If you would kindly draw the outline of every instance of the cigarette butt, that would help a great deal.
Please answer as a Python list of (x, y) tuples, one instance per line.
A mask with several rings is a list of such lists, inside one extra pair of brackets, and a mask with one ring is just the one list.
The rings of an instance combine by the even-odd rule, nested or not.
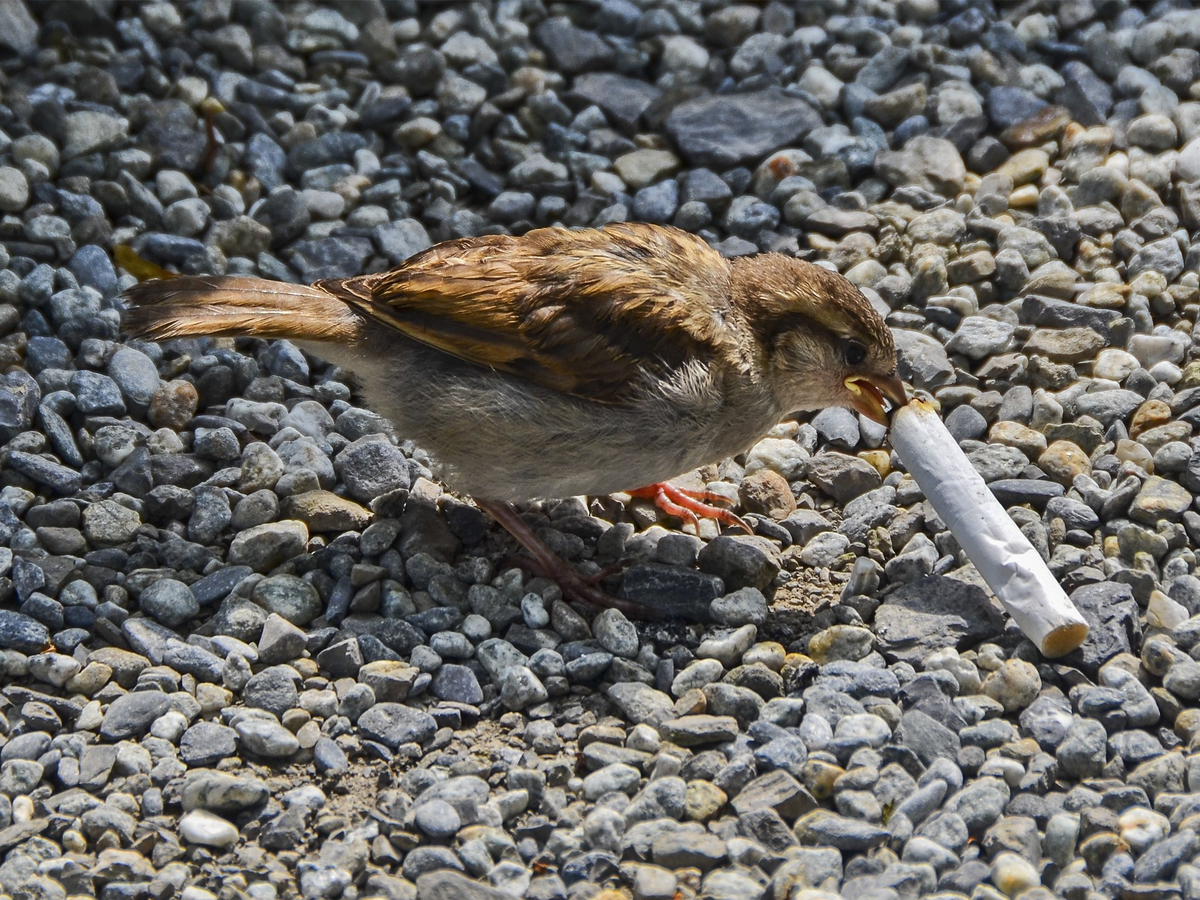
[(1089, 627), (1038, 554), (987, 487), (930, 404), (917, 398), (895, 412), (891, 424), (890, 442), (908, 470), (1011, 617), (1047, 658), (1060, 657), (1079, 647), (1087, 637)]

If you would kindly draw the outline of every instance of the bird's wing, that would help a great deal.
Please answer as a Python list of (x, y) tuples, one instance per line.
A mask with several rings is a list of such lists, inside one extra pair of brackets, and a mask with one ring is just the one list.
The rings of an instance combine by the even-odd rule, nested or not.
[(454, 356), (568, 394), (605, 402), (619, 402), (630, 395), (643, 374), (663, 374), (732, 341), (729, 265), (701, 239), (676, 229), (623, 223), (598, 230), (537, 229), (521, 237), (489, 236), (443, 242), (413, 257), (397, 269), (380, 274), (320, 283), (367, 315), (413, 339)]

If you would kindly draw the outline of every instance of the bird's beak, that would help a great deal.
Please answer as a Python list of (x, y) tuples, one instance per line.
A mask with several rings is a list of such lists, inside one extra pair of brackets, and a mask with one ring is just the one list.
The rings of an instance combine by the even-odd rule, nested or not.
[(906, 404), (908, 400), (904, 385), (896, 374), (888, 377), (873, 379), (863, 376), (856, 376), (846, 379), (844, 384), (854, 396), (849, 406), (881, 425), (887, 426), (889, 422), (883, 402), (885, 398), (895, 407)]

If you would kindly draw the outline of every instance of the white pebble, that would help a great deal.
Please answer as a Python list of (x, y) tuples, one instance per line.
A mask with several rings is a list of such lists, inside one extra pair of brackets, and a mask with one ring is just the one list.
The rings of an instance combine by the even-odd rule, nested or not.
[(1122, 839), (1128, 844), (1135, 854), (1140, 854), (1154, 844), (1166, 837), (1171, 831), (1170, 823), (1166, 816), (1144, 807), (1132, 807), (1121, 814), (1118, 820), (1119, 833)]
[(1154, 589), (1151, 593), (1147, 607), (1147, 620), (1149, 625), (1167, 630), (1173, 630), (1189, 618), (1187, 608), (1160, 591)]
[(237, 828), (227, 820), (205, 810), (196, 809), (185, 814), (179, 821), (179, 832), (189, 843), (220, 848), (232, 847), (237, 841), (239, 836)]
[(1000, 756), (996, 756), (987, 760), (977, 773), (979, 777), (989, 776), (1003, 779), (1011, 788), (1016, 788), (1026, 773), (1023, 765), (1016, 760)]
[(1152, 366), (1149, 370), (1150, 375), (1158, 382), (1170, 385), (1175, 385), (1182, 379), (1183, 375), (1182, 371), (1178, 366), (1171, 362), (1167, 361), (1162, 361)]
[(765, 438), (754, 445), (748, 453), (745, 473), (749, 475), (762, 469), (771, 469), (790, 481), (803, 477), (809, 457), (808, 453), (794, 440), (775, 438)]
[(188, 727), (188, 720), (182, 713), (176, 710), (170, 710), (155, 720), (151, 727), (150, 732), (152, 736), (176, 743), (181, 737)]
[(77, 830), (73, 829), (69, 829), (63, 832), (61, 839), (62, 846), (66, 851), (76, 853), (82, 853), (86, 852), (87, 844), (85, 837)]
[(31, 798), (25, 795), (20, 795), (12, 800), (12, 819), (15, 824), (19, 824), (31, 821), (34, 817), (35, 810), (33, 802)]
[(994, 885), (1007, 896), (1015, 897), (1023, 891), (1041, 884), (1037, 869), (1021, 856), (1011, 852), (1001, 852), (993, 862), (991, 878)]

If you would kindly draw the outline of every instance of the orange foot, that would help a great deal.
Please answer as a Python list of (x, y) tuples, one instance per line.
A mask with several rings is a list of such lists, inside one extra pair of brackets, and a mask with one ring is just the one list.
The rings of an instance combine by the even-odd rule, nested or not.
[(626, 492), (631, 496), (652, 500), (658, 508), (670, 515), (675, 516), (693, 525), (699, 533), (698, 517), (714, 519), (729, 525), (738, 527), (753, 535), (753, 531), (743, 519), (728, 510), (710, 505), (713, 502), (729, 502), (728, 498), (710, 491), (683, 489), (666, 482), (662, 482)]

